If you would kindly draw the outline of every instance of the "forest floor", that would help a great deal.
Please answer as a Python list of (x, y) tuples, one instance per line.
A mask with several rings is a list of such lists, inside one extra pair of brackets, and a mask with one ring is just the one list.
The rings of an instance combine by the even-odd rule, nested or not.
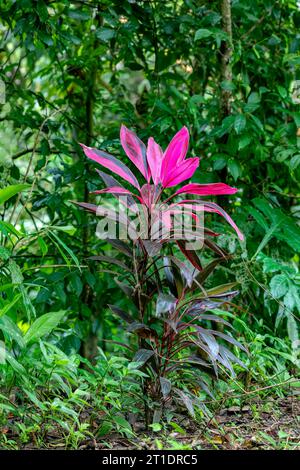
[(96, 449), (107, 448), (107, 444), (113, 449), (174, 449), (185, 449), (189, 450), (206, 449), (240, 450), (247, 449), (289, 449), (300, 450), (300, 400), (294, 397), (272, 400), (263, 403), (258, 402), (242, 408), (234, 406), (226, 409), (221, 409), (209, 422), (202, 426), (197, 425), (186, 418), (185, 422), (181, 424), (185, 429), (186, 433), (182, 434), (178, 432), (168, 432), (164, 438), (160, 431), (158, 439), (154, 434), (150, 436), (145, 435), (143, 439), (134, 442), (114, 436), (102, 443), (96, 443)]
[[(157, 432), (146, 433), (141, 427), (140, 423), (136, 423), (133, 427), (138, 437), (128, 438), (121, 437), (119, 433), (113, 433), (100, 439), (87, 439), (78, 442), (77, 449), (87, 450), (91, 449), (100, 450), (114, 449), (119, 450), (130, 450), (134, 449), (153, 450), (161, 449), (170, 450), (184, 450), (221, 449), (228, 450), (259, 449), (300, 450), (300, 402), (297, 396), (281, 398), (269, 398), (265, 400), (254, 400), (248, 405), (241, 408), (234, 406), (218, 410), (208, 423), (195, 423), (185, 416), (178, 423), (178, 428), (172, 432), (161, 430)], [(66, 445), (66, 437), (58, 430), (54, 429), (44, 437), (42, 449), (65, 449), (70, 447)], [(39, 448), (34, 438), (25, 444), (17, 446), (18, 448), (31, 450)], [(18, 437), (13, 435), (13, 422), (11, 428), (6, 430), (9, 438), (18, 442)]]

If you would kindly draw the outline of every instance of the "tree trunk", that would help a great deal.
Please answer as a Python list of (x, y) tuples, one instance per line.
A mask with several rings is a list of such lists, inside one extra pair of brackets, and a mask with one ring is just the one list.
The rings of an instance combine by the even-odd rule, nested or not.
[[(96, 89), (98, 64), (98, 60), (95, 58), (89, 71), (86, 75), (85, 84), (87, 91), (85, 101), (85, 144), (89, 147), (92, 143), (94, 128), (94, 122), (93, 118), (94, 110), (94, 104)], [(80, 351), (81, 355), (90, 360), (94, 359), (97, 353), (98, 340), (98, 336), (97, 332), (93, 331), (92, 325), (97, 315), (97, 310), (93, 304), (94, 296), (93, 291), (89, 284), (85, 283), (81, 295), (81, 303), (87, 306), (91, 312), (90, 327), (86, 337), (82, 342)], [(83, 217), (82, 243), (83, 255), (85, 259), (89, 254), (89, 242), (90, 238), (89, 215), (84, 212)], [(88, 162), (85, 158), (85, 178), (83, 190), (83, 201), (89, 202), (89, 191), (87, 179), (88, 171)], [(97, 27), (99, 27), (103, 21), (99, 11), (95, 19), (97, 22)], [(96, 38), (93, 45), (94, 50), (98, 45), (98, 41)]]
[[(97, 68), (97, 67), (94, 63), (90, 75), (87, 73), (87, 91), (85, 107), (86, 115), (86, 137), (85, 141), (86, 145), (90, 146), (92, 142), (93, 130), (93, 118), (94, 98)], [(80, 353), (91, 361), (96, 356), (98, 339), (96, 333), (90, 328), (88, 335), (82, 343)], [(86, 258), (89, 254), (89, 247), (90, 231), (88, 214), (84, 212), (82, 238), (83, 257)], [(87, 306), (92, 311), (93, 307), (93, 292), (89, 284), (85, 283), (81, 295), (81, 302)], [(83, 196), (83, 201), (89, 203), (89, 189), (87, 180), (84, 181)], [(88, 164), (86, 158), (85, 163), (85, 175), (88, 175)], [(90, 324), (92, 324), (94, 319), (94, 312), (92, 312)]]
[[(227, 81), (226, 89), (222, 88), (221, 91), (221, 118), (222, 120), (231, 114), (231, 107), (233, 99), (231, 87), (227, 85), (232, 83), (232, 70), (231, 61), (233, 52), (232, 31), (231, 8), (231, 0), (221, 0), (221, 11), (223, 31), (227, 34), (227, 40), (222, 41), (220, 49), (221, 62), (220, 67), (221, 82)], [(225, 208), (228, 204), (228, 197), (220, 196), (218, 200), (221, 206)], [(226, 182), (227, 176), (227, 166), (220, 171), (221, 181)], [(228, 135), (224, 135), (221, 139), (220, 143), (223, 145), (227, 143)]]
[[(221, 7), (222, 21), (223, 29), (227, 36), (226, 40), (222, 41), (221, 46), (221, 75), (222, 81), (226, 81), (230, 84), (232, 81), (232, 70), (231, 63), (233, 51), (232, 32), (231, 7), (231, 0), (221, 0)], [(227, 86), (226, 89), (222, 89), (222, 112), (223, 118), (231, 114), (232, 92)]]

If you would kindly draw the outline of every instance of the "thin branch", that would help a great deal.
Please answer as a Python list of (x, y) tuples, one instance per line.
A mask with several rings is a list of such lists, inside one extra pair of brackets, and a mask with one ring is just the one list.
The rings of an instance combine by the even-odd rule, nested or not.
[(273, 4), (271, 8), (266, 11), (262, 16), (247, 32), (242, 35), (240, 39), (243, 40), (245, 39), (262, 23), (267, 16), (270, 16), (274, 8), (279, 2), (279, 0), (276, 0)]
[[(11, 160), (15, 160), (27, 154), (32, 152), (34, 150), (33, 147), (29, 147), (31, 148), (24, 149), (11, 156)], [(49, 154), (58, 154), (63, 153), (59, 150), (55, 149), (51, 149), (49, 152)], [(35, 153), (42, 153), (41, 150), (37, 149), (36, 148)], [(75, 153), (75, 151), (71, 150), (70, 149), (70, 153)]]
[[(41, 265), (27, 268), (23, 271), (25, 271), (40, 269), (56, 268), (67, 267), (74, 267), (78, 268), (78, 265), (68, 264), (52, 264), (48, 265)], [(86, 265), (80, 265), (80, 268), (88, 268), (88, 266)]]

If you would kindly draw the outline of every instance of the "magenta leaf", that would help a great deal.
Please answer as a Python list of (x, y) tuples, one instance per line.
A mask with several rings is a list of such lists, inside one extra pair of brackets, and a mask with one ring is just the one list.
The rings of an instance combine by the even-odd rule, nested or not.
[(172, 139), (164, 154), (164, 157), (161, 170), (162, 172), (162, 179), (166, 175), (175, 167), (182, 162), (185, 158), (187, 153), (189, 142), (189, 133), (187, 128), (183, 127)]
[(176, 195), (184, 193), (188, 194), (204, 196), (213, 195), (224, 195), (233, 194), (237, 192), (236, 188), (231, 187), (224, 183), (216, 183), (204, 184), (190, 183), (177, 190), (175, 194)]
[(189, 210), (198, 211), (203, 211), (217, 213), (223, 216), (229, 224), (233, 227), (237, 234), (240, 240), (243, 241), (244, 237), (240, 230), (239, 230), (237, 226), (227, 212), (215, 203), (206, 201), (196, 200), (183, 200), (173, 205), (180, 205)]
[(84, 144), (80, 144), (84, 151), (87, 157), (95, 161), (106, 168), (110, 170), (134, 186), (139, 189), (139, 184), (136, 178), (129, 168), (123, 163), (119, 160), (111, 155), (101, 150), (85, 146)]
[(192, 177), (199, 165), (199, 157), (189, 158), (189, 159), (185, 160), (176, 167), (167, 171), (164, 175), (162, 182), (163, 187), (171, 187), (177, 185), (183, 181)]
[(156, 185), (160, 183), (160, 178), (161, 166), (163, 158), (163, 152), (161, 148), (155, 141), (151, 136), (148, 141), (147, 152), (147, 159), (151, 174), (153, 182)]
[(123, 124), (120, 131), (120, 138), (122, 146), (125, 152), (128, 157), (140, 171), (149, 183), (150, 177), (150, 173), (148, 168), (146, 152), (146, 146), (138, 137), (134, 132), (126, 128)]
[(232, 227), (233, 227), (237, 234), (240, 240), (242, 241), (244, 240), (244, 236), (235, 223), (226, 211), (216, 204), (211, 202), (205, 202), (204, 205), (204, 209), (205, 211), (218, 213), (218, 214), (223, 216)]

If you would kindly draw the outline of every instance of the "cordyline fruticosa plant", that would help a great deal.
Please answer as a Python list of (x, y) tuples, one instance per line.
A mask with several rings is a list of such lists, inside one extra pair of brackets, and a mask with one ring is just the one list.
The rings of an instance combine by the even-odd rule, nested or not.
[[(86, 156), (120, 177), (134, 187), (134, 191), (128, 190), (113, 177), (97, 169), (107, 188), (94, 192), (98, 194), (110, 193), (120, 200), (125, 196), (127, 209), (142, 218), (146, 227), (142, 235), (135, 233), (136, 237), (128, 243), (118, 239), (109, 240), (111, 244), (128, 258), (126, 265), (113, 258), (95, 256), (91, 258), (121, 266), (128, 275), (126, 282), (117, 279), (118, 285), (131, 299), (135, 305), (135, 314), (131, 315), (117, 306), (110, 305), (111, 310), (126, 322), (128, 331), (138, 336), (138, 348), (133, 360), (140, 363), (149, 376), (144, 382), (144, 393), (155, 402), (168, 402), (171, 397), (180, 399), (193, 415), (195, 404), (202, 405), (196, 397), (191, 395), (190, 390), (200, 388), (210, 393), (206, 382), (199, 370), (215, 376), (226, 369), (230, 374), (234, 374), (232, 363), (244, 364), (228, 349), (228, 343), (242, 349), (246, 349), (230, 335), (224, 333), (224, 327), (231, 327), (225, 320), (210, 311), (231, 300), (237, 293), (228, 285), (206, 290), (203, 283), (216, 266), (227, 258), (227, 254), (211, 240), (218, 235), (204, 226), (199, 234), (203, 247), (216, 253), (219, 257), (203, 267), (195, 250), (186, 248), (185, 240), (174, 236), (176, 230), (174, 213), (183, 208), (196, 223), (200, 212), (213, 212), (223, 216), (235, 230), (239, 238), (243, 236), (229, 215), (215, 203), (200, 198), (205, 196), (234, 194), (237, 190), (223, 183), (201, 184), (190, 183), (182, 186), (170, 195), (169, 189), (191, 178), (199, 164), (199, 158), (186, 158), (189, 142), (189, 133), (185, 126), (174, 137), (164, 153), (151, 136), (147, 148), (134, 132), (122, 125), (120, 135), (122, 147), (128, 157), (140, 172), (145, 181), (141, 186), (136, 176), (123, 162), (103, 151), (81, 145)], [(150, 239), (152, 216), (161, 207), (160, 227), (165, 224), (169, 230), (169, 237), (164, 234), (154, 240)], [(99, 205), (87, 203), (76, 203), (100, 216), (117, 217), (113, 209), (108, 210)], [(193, 195), (192, 199), (178, 200), (178, 195)], [(122, 214), (118, 223), (123, 224), (126, 216)], [(180, 247), (176, 256), (173, 252), (174, 245)], [(179, 255), (186, 258), (185, 262), (180, 260)]]

